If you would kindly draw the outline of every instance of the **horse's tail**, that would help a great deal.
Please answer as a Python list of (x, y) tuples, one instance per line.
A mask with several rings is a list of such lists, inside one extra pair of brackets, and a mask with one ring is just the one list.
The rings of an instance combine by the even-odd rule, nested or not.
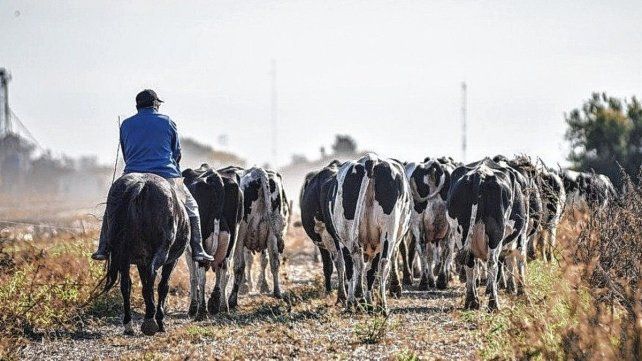
[(142, 204), (142, 200), (147, 187), (145, 182), (140, 182), (135, 184), (116, 199), (108, 199), (108, 207), (112, 206), (112, 211), (108, 215), (107, 219), (109, 231), (107, 235), (111, 250), (107, 266), (106, 283), (103, 292), (106, 292), (112, 288), (118, 280), (119, 273), (123, 270), (128, 270), (129, 264), (129, 259), (124, 240), (126, 234), (128, 239), (133, 239), (142, 235), (141, 229), (143, 229)]

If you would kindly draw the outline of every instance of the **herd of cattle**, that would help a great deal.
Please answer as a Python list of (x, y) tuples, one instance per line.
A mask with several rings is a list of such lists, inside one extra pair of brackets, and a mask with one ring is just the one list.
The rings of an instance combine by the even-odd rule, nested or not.
[[(359, 298), (372, 307), (375, 280), (378, 286), (380, 309), (388, 313), (386, 287), (395, 296), (401, 296), (402, 284), (412, 284), (414, 272), (421, 272), (420, 288), (446, 288), (454, 274), (466, 283), (465, 308), (480, 308), (477, 284), (485, 280), (489, 311), (499, 308), (498, 287), (506, 287), (506, 292), (524, 294), (525, 261), (539, 256), (548, 261), (553, 255), (557, 226), (566, 206), (580, 201), (590, 206), (603, 207), (618, 196), (608, 177), (596, 174), (554, 170), (525, 156), (509, 159), (499, 156), (464, 165), (449, 158), (427, 159), (418, 163), (406, 163), (369, 154), (357, 160), (344, 162), (334, 161), (323, 168), (307, 175), (300, 195), (301, 223), (307, 234), (318, 248), (322, 259), (326, 292), (332, 291), (331, 278), (335, 267), (338, 274), (338, 302), (344, 302), (349, 310), (356, 305)], [(248, 169), (229, 167), (216, 170), (204, 165), (200, 169), (183, 171), (185, 183), (197, 201), (201, 215), (204, 247), (216, 259), (208, 267), (199, 267), (187, 256), (190, 271), (191, 299), (189, 314), (198, 318), (236, 307), (239, 290), (251, 288), (250, 267), (253, 253), (261, 253), (261, 269), (259, 283), (262, 292), (268, 291), (265, 272), (269, 262), (273, 279), (273, 295), (280, 298), (279, 263), (292, 209), (284, 191), (281, 175), (276, 172), (256, 167)], [(205, 275), (210, 268), (216, 273), (216, 282), (206, 308), (205, 295)], [(233, 268), (234, 280), (230, 295), (226, 297), (228, 274)]]

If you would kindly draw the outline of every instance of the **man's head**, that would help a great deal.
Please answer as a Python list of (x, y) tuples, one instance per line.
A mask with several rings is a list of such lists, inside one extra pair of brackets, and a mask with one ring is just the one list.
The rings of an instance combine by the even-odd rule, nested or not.
[(163, 101), (159, 99), (155, 91), (150, 89), (146, 89), (137, 94), (136, 99), (136, 107), (137, 109), (153, 107), (157, 111)]

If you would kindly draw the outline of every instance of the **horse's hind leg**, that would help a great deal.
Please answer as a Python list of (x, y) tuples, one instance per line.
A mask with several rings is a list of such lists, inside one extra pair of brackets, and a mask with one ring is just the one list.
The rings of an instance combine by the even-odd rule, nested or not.
[(167, 295), (169, 290), (169, 286), (168, 284), (171, 273), (175, 266), (176, 262), (177, 261), (164, 265), (162, 269), (161, 278), (158, 287), (158, 303), (155, 317), (158, 325), (158, 332), (165, 332), (163, 321), (165, 314), (165, 304)]
[(141, 331), (146, 335), (150, 336), (155, 334), (158, 330), (158, 326), (154, 318), (156, 311), (154, 303), (154, 288), (155, 272), (152, 271), (150, 265), (138, 265), (139, 276), (141, 280), (143, 297), (145, 302), (145, 318), (141, 327)]
[(125, 272), (121, 272), (121, 276), (120, 287), (123, 300), (124, 316), (123, 320), (124, 330), (124, 335), (134, 335), (134, 332), (131, 321), (131, 307), (130, 303), (131, 289), (131, 279), (129, 273), (129, 269)]

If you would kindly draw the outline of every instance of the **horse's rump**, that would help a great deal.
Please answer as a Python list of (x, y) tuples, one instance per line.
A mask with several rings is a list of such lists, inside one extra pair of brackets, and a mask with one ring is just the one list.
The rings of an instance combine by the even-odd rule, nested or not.
[(132, 264), (149, 266), (155, 271), (168, 261), (173, 261), (182, 254), (189, 239), (189, 225), (184, 207), (179, 201), (176, 192), (167, 180), (159, 176), (152, 174), (131, 173), (122, 176), (113, 184), (109, 192), (105, 214), (104, 222), (108, 222), (106, 238), (110, 249), (110, 258), (106, 289), (111, 288), (117, 280), (119, 271), (126, 272)]

